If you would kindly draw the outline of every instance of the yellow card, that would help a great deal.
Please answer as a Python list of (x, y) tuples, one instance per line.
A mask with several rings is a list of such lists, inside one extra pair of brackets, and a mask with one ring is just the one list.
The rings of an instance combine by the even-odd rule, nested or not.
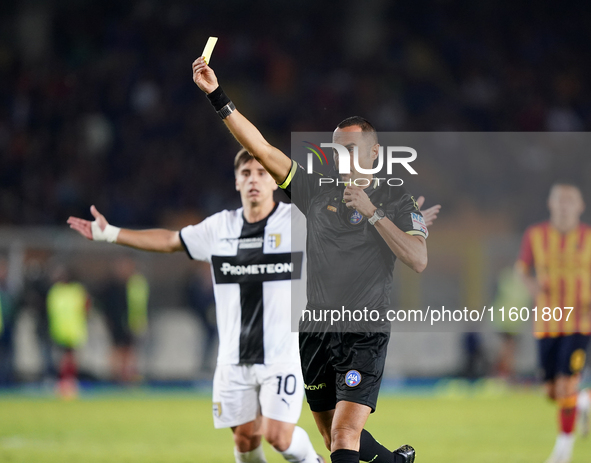
[(209, 37), (204, 49), (202, 55), (204, 58), (206, 63), (209, 64), (211, 56), (211, 55), (216, 44), (218, 39), (217, 37)]

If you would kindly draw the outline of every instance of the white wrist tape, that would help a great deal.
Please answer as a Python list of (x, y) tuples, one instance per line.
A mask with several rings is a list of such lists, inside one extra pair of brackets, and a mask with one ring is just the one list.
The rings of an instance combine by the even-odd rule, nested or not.
[(96, 220), (91, 223), (92, 236), (94, 241), (106, 241), (110, 243), (115, 243), (117, 239), (119, 233), (121, 229), (117, 227), (107, 224), (106, 229), (102, 231)]

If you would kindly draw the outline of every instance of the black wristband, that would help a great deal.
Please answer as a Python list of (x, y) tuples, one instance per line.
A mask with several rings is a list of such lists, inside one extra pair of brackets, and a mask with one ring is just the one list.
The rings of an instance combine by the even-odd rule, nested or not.
[(217, 112), (224, 108), (228, 104), (232, 102), (223, 91), (220, 85), (215, 90), (207, 95), (207, 97)]

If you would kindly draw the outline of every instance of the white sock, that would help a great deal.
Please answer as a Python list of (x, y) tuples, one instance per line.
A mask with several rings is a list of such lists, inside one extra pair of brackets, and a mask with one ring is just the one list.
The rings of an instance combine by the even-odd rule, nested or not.
[(552, 461), (563, 462), (567, 462), (571, 460), (574, 445), (575, 437), (575, 433), (566, 434), (561, 432), (557, 437), (555, 445), (552, 454)]
[(305, 430), (297, 426), (296, 426), (293, 432), (291, 443), (288, 449), (283, 452), (280, 452), (285, 460), (292, 463), (317, 463), (318, 461), (317, 454), (313, 447), (308, 435)]
[(571, 460), (573, 451), (575, 439), (575, 432), (568, 434), (562, 434), (563, 444), (564, 445), (563, 450), (563, 457), (566, 461), (570, 461)]
[(234, 448), (234, 452), (235, 458), (236, 463), (267, 463), (267, 461), (264, 454), (262, 445), (258, 445), (260, 446), (255, 449), (248, 452), (239, 452), (237, 448)]
[(591, 405), (591, 398), (589, 394), (589, 390), (588, 389), (584, 389), (579, 392), (577, 402), (577, 407), (579, 411), (588, 411)]

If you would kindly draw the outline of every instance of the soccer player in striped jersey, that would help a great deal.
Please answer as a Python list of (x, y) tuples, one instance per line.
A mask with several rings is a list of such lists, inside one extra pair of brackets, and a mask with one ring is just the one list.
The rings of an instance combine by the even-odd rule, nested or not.
[(190, 259), (211, 262), (219, 337), (219, 349), (213, 388), (213, 415), (215, 428), (231, 428), (234, 437), (236, 462), (261, 463), (267, 462), (261, 444), (261, 434), (288, 462), (319, 463), (324, 461), (315, 451), (306, 432), (296, 424), (300, 416), (304, 392), (304, 386), (299, 359), (297, 334), (291, 332), (290, 306), (284, 302), (290, 300), (291, 280), (300, 278), (304, 255), (303, 249), (291, 249), (291, 205), (274, 201), (273, 192), (278, 188), (273, 179), (245, 149), (236, 154), (234, 165), (236, 184), (243, 207), (232, 211), (225, 210), (209, 217), (200, 223), (183, 228), (180, 232), (162, 229), (142, 230), (119, 229), (113, 226), (92, 206), (93, 222), (73, 217), (67, 219), (71, 227), (89, 240), (106, 241), (147, 251), (164, 252), (186, 251)]
[[(569, 463), (571, 459), (574, 442), (574, 430), (577, 412), (587, 416), (589, 408), (587, 390), (579, 394), (580, 374), (585, 364), (585, 355), (591, 332), (591, 227), (579, 221), (585, 207), (581, 192), (577, 186), (569, 183), (556, 183), (551, 188), (548, 200), (550, 220), (530, 226), (524, 234), (516, 270), (528, 288), (537, 305), (537, 319), (534, 323), (534, 335), (538, 339), (539, 355), (548, 397), (557, 402), (559, 409), (559, 433), (552, 453), (546, 463)], [(574, 308), (567, 321), (568, 307)], [(544, 314), (544, 308), (550, 308), (551, 312)]]

